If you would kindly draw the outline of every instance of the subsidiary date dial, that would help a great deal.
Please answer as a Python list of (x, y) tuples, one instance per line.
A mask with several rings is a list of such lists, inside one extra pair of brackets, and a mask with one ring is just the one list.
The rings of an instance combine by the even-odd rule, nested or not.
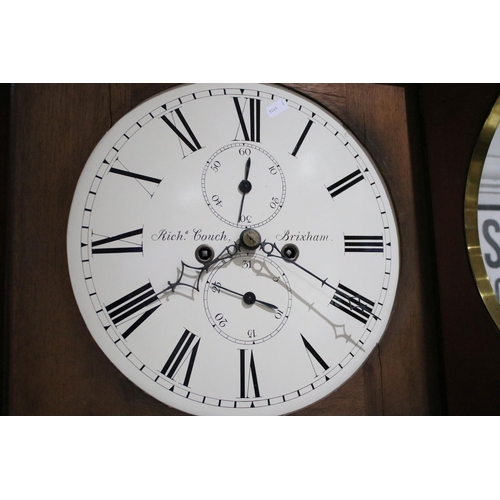
[(231, 226), (245, 228), (262, 226), (275, 217), (281, 209), (285, 200), (286, 188), (284, 175), (281, 168), (275, 159), (265, 150), (259, 146), (253, 144), (236, 142), (225, 146), (216, 151), (206, 162), (202, 176), (202, 188), (205, 201), (209, 208), (218, 218)]
[(204, 305), (208, 320), (213, 328), (226, 339), (241, 344), (259, 344), (273, 337), (283, 328), (290, 314), (292, 301), (291, 287), (286, 275), (276, 263), (267, 258), (256, 255), (250, 252), (245, 252), (228, 261), (221, 262), (215, 266), (207, 278), (204, 293)]

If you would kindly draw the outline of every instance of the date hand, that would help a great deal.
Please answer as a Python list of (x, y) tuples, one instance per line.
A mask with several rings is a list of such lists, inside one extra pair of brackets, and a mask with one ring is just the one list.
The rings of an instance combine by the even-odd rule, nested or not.
[(242, 197), (240, 207), (237, 223), (241, 223), (242, 212), (246, 194), (250, 192), (252, 188), (252, 184), (248, 179), (251, 163), (251, 158), (249, 157), (245, 165), (245, 174), (244, 179), (239, 183), (238, 190), (242, 193)]
[(244, 302), (249, 305), (256, 303), (262, 304), (263, 305), (274, 310), (278, 309), (278, 307), (270, 303), (262, 301), (257, 299), (254, 293), (249, 291), (244, 294), (234, 291), (222, 286), (219, 282), (212, 282), (212, 289), (217, 292), (224, 290), (231, 293), (236, 295), (242, 297)]

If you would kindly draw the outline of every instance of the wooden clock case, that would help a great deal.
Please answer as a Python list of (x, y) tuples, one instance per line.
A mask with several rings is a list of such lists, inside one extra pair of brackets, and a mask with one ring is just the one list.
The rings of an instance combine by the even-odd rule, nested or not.
[[(284, 84), (331, 110), (353, 131), (374, 158), (388, 186), (397, 214), (401, 244), (401, 275), (395, 309), (384, 338), (361, 369), (338, 390), (312, 406), (299, 411), (297, 415), (436, 415), (450, 413), (496, 411), (500, 403), (490, 406), (478, 397), (464, 405), (459, 392), (477, 390), (477, 381), (460, 375), (468, 371), (483, 377), (486, 394), (500, 386), (500, 370), (493, 361), (500, 357), (500, 334), (484, 333), (488, 341), (488, 352), (481, 354), (487, 368), (465, 355), (464, 349), (473, 352), (477, 341), (471, 334), (481, 309), (463, 259), (458, 220), (460, 216), (459, 194), (467, 163), (467, 149), (478, 126), (472, 125), (466, 145), (442, 137), (439, 96), (447, 95), (450, 89), (421, 85), (338, 84)], [(9, 117), (10, 127), (2, 126), (2, 188), (5, 192), (2, 221), (6, 238), (3, 247), (6, 277), (3, 342), (3, 413), (11, 415), (181, 415), (135, 387), (111, 364), (89, 335), (72, 294), (66, 259), (66, 227), (74, 189), (87, 158), (111, 125), (137, 104), (172, 85), (164, 84), (19, 84), (2, 87), (2, 114)], [(449, 165), (451, 158), (444, 150), (458, 146), (461, 156), (453, 175), (443, 172), (443, 163)], [(452, 261), (463, 276), (460, 285), (451, 283)], [(464, 320), (462, 309), (474, 307), (476, 317)], [(448, 226), (449, 251), (444, 250), (443, 227)], [(470, 289), (468, 299), (457, 290), (457, 285)], [(463, 343), (450, 342), (450, 329)], [(480, 328), (488, 329), (488, 318), (482, 317)], [(461, 296), (451, 305), (447, 296)], [(479, 110), (475, 122), (481, 122)], [(466, 328), (459, 325), (468, 320)]]

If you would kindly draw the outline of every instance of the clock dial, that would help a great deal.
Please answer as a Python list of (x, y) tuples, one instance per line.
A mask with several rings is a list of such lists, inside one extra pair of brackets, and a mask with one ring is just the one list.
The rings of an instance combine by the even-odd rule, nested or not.
[(275, 217), (283, 205), (286, 191), (284, 176), (280, 166), (272, 156), (258, 145), (236, 142), (226, 145), (214, 153), (206, 163), (202, 176), (202, 184), (203, 192), (207, 205), (217, 217), (231, 226), (248, 228), (262, 226)]
[(399, 274), (399, 249), (396, 222), (389, 196), (373, 160), (350, 132), (329, 112), (301, 96), (274, 85), (193, 85), (180, 86), (150, 99), (128, 113), (102, 139), (87, 162), (76, 189), (68, 226), (68, 264), (76, 299), (91, 334), (110, 360), (135, 384), (164, 403), (192, 414), (264, 415), (290, 413), (311, 404), (338, 388), (362, 365), (385, 331), (393, 308)]
[(472, 158), (468, 175), (465, 202), (465, 219), (466, 235), (470, 261), (478, 289), (487, 308), (496, 325), (500, 328), (500, 204), (500, 98), (498, 98), (480, 133)]
[(260, 256), (257, 252), (243, 252), (231, 259), (216, 264), (206, 279), (204, 299), (207, 316), (212, 327), (225, 338), (241, 344), (254, 344), (264, 342), (278, 333), (284, 326), (290, 314), (292, 301), (291, 290), (287, 276), (279, 266), (271, 259)]

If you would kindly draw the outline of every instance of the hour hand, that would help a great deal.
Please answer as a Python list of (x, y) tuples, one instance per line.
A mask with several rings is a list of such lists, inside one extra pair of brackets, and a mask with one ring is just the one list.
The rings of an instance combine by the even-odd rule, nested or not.
[(248, 305), (251, 305), (255, 303), (261, 304), (265, 306), (274, 310), (279, 308), (273, 304), (257, 299), (254, 293), (250, 291), (243, 294), (239, 292), (229, 289), (223, 286), (218, 282), (212, 282), (212, 286), (215, 291), (224, 290), (235, 295), (239, 296), (243, 298), (243, 302)]
[(252, 184), (248, 179), (249, 174), (251, 165), (251, 158), (249, 157), (246, 162), (245, 167), (245, 175), (243, 180), (239, 183), (238, 188), (242, 195), (237, 223), (241, 222), (241, 218), (242, 216), (244, 203), (246, 194), (250, 192), (252, 188)]

